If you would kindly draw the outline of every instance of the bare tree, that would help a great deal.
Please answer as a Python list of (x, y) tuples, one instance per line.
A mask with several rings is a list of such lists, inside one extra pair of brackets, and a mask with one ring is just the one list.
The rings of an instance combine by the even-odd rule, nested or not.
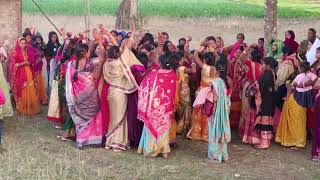
[[(265, 0), (265, 8), (264, 25), (264, 31), (265, 41), (267, 45), (272, 39), (277, 37), (277, 0)], [(265, 49), (267, 49), (266, 47)]]
[(122, 0), (122, 1), (119, 7), (117, 14), (117, 16), (115, 28), (118, 29), (129, 29), (130, 27), (130, 18), (137, 15), (137, 6), (138, 0)]

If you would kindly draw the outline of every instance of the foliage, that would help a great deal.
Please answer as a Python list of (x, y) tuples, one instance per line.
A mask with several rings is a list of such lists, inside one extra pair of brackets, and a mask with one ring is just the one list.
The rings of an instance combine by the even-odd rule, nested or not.
[[(198, 17), (203, 16), (210, 17), (221, 16), (225, 17), (234, 16), (263, 17), (264, 15), (264, 0), (186, 0), (139, 0), (138, 11), (147, 16), (159, 16), (182, 17)], [(279, 17), (290, 18), (295, 17), (299, 18), (310, 17), (320, 17), (320, 3), (315, 0), (278, 0), (279, 8)], [(84, 12), (84, 1), (76, 0), (35, 0), (48, 14), (65, 15), (82, 15)], [(121, 0), (91, 0), (91, 8), (92, 14), (97, 15), (108, 14), (115, 15)], [(39, 13), (39, 11), (31, 0), (22, 0), (23, 4), (23, 12), (32, 13)]]

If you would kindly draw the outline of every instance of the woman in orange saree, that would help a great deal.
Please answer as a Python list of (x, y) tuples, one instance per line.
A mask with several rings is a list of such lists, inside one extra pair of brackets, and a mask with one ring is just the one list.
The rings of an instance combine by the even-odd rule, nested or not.
[(12, 53), (11, 58), (10, 72), (11, 76), (11, 86), (16, 104), (17, 112), (24, 115), (32, 115), (40, 113), (40, 105), (38, 96), (36, 90), (35, 84), (34, 75), (31, 70), (30, 64), (34, 63), (35, 55), (31, 49), (27, 47), (27, 43), (25, 38), (19, 38), (17, 42), (16, 41), (16, 46)]
[[(208, 141), (208, 116), (202, 113), (201, 108), (202, 107), (194, 107), (192, 114), (192, 126), (188, 133), (187, 134), (187, 138), (198, 140)], [(215, 61), (217, 54), (210, 52), (203, 55), (203, 60), (202, 62), (199, 58), (198, 52), (195, 52), (194, 57), (195, 63), (202, 68), (201, 73), (201, 81), (200, 86), (196, 93), (196, 97), (202, 88), (209, 87), (212, 80), (211, 75), (210, 77), (211, 67), (215, 66)]]

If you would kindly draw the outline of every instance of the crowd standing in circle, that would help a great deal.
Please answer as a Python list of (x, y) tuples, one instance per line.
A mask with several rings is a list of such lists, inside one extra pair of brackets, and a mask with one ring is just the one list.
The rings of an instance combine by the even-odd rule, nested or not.
[[(64, 141), (75, 141), (78, 148), (89, 146), (103, 146), (107, 149), (120, 152), (132, 148), (137, 148), (137, 152), (146, 157), (155, 157), (159, 155), (167, 159), (171, 151), (177, 144), (177, 134), (193, 140), (200, 140), (208, 142), (208, 161), (216, 163), (227, 162), (229, 159), (228, 144), (231, 140), (231, 129), (235, 129), (243, 143), (251, 145), (257, 149), (267, 149), (274, 142), (293, 149), (304, 148), (308, 138), (312, 139), (312, 161), (319, 161), (320, 137), (320, 42), (315, 29), (310, 28), (306, 39), (299, 44), (295, 40), (295, 33), (291, 30), (285, 31), (284, 40), (272, 39), (265, 48), (264, 38), (259, 38), (255, 44), (246, 42), (244, 34), (240, 33), (236, 36), (236, 42), (226, 47), (222, 37), (209, 36), (203, 40), (198, 49), (191, 50), (189, 44), (192, 38), (180, 38), (177, 45), (172, 42), (167, 32), (158, 33), (156, 41), (151, 33), (137, 33), (133, 24), (130, 32), (109, 31), (101, 25), (91, 31), (92, 37), (87, 36), (87, 31), (74, 34), (61, 29), (64, 40), (60, 42), (56, 32), (49, 32), (48, 43), (44, 43), (42, 35), (33, 28), (26, 28), (21, 37), (17, 41), (11, 53), (7, 53), (2, 41), (0, 45), (0, 119), (13, 116), (13, 103), (18, 114), (32, 116), (41, 112), (41, 105), (48, 105), (47, 119), (55, 123), (55, 128), (62, 130), (58, 138)], [(9, 96), (12, 91), (13, 99)]]

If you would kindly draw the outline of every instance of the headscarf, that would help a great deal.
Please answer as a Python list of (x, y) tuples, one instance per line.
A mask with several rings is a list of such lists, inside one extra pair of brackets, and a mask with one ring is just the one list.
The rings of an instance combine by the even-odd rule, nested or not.
[[(268, 57), (272, 57), (276, 59), (282, 59), (282, 48), (284, 47), (284, 43), (280, 40), (276, 39), (273, 39), (269, 45), (268, 48)], [(272, 52), (272, 46), (275, 45), (277, 46), (277, 50), (276, 53)]]
[(37, 55), (33, 53), (32, 47), (27, 45), (27, 58), (25, 59), (22, 53), (22, 50), (20, 46), (20, 42), (23, 38), (25, 41), (25, 37), (21, 37), (16, 41), (16, 45), (12, 52), (11, 57), (9, 68), (9, 72), (10, 78), (9, 76), (10, 83), (15, 99), (17, 102), (21, 99), (22, 93), (23, 88), (26, 86), (27, 79), (27, 75), (25, 66), (22, 66), (18, 67), (17, 65), (25, 61), (29, 61), (31, 63), (35, 61), (35, 55)]
[(286, 31), (291, 35), (291, 38), (287, 39), (289, 38), (285, 38), (284, 44), (291, 49), (291, 52), (292, 54), (297, 52), (299, 45), (295, 40), (295, 34), (292, 30), (288, 30), (290, 31)]

